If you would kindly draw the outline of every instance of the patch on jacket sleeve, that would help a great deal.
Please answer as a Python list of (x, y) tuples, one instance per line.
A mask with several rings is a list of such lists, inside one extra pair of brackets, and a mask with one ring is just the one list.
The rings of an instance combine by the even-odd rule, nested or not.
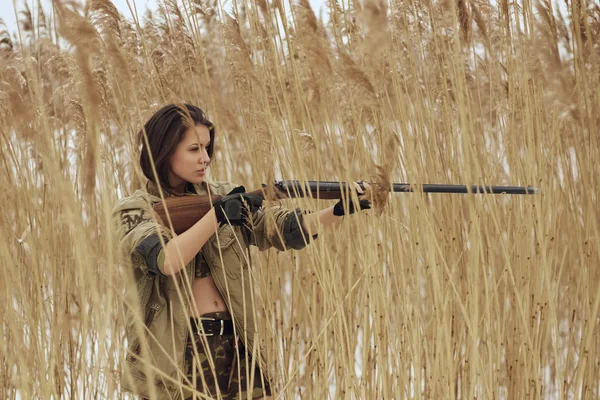
[[(310, 241), (308, 233), (302, 229), (303, 216), (300, 208), (296, 208), (294, 212), (290, 212), (286, 217), (282, 234), (286, 245), (292, 249), (299, 250), (305, 247)], [(316, 234), (313, 238), (314, 240), (317, 236)]]
[(121, 223), (126, 235), (144, 220), (144, 209), (130, 209), (121, 211)]
[[(147, 267), (148, 272), (155, 276), (157, 275), (166, 276), (162, 271), (159, 265), (158, 258), (162, 245), (161, 241), (158, 235), (154, 234), (147, 237), (136, 247), (134, 254), (137, 253), (143, 258)], [(162, 237), (165, 244), (168, 242), (168, 238)]]

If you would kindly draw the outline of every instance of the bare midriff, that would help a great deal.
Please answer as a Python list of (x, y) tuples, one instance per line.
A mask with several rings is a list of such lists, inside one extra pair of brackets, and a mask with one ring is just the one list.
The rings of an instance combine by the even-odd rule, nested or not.
[(228, 311), (226, 305), (214, 282), (213, 278), (209, 276), (210, 277), (198, 278), (195, 279), (192, 285), (192, 292), (196, 309), (190, 309), (190, 316), (197, 318), (208, 313)]

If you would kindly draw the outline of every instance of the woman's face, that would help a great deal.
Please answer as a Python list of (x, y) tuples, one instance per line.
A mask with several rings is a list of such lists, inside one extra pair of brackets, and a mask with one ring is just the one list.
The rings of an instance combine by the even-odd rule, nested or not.
[(186, 130), (182, 139), (177, 146), (169, 161), (170, 167), (169, 181), (178, 192), (183, 192), (187, 182), (198, 184), (204, 181), (205, 175), (210, 159), (206, 149), (210, 142), (210, 133), (208, 128), (202, 124)]

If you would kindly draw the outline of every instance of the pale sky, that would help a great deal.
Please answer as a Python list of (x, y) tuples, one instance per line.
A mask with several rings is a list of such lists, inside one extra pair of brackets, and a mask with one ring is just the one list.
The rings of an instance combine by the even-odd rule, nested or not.
[[(17, 10), (22, 10), (25, 3), (28, 3), (33, 13), (37, 6), (37, 0), (0, 0), (0, 18), (3, 19), (11, 32), (16, 31), (16, 18), (13, 3), (16, 5)], [(157, 0), (129, 0), (129, 4), (133, 5), (135, 3), (139, 14), (148, 6), (155, 9)], [(131, 14), (127, 5), (127, 0), (112, 0), (113, 4), (117, 7), (122, 14), (130, 18)], [(47, 12), (50, 12), (51, 8), (52, 0), (41, 0), (41, 3)], [(84, 0), (79, 1), (83, 4)]]
[[(22, 10), (23, 6), (27, 1), (33, 13), (37, 6), (37, 0), (0, 0), (0, 18), (4, 20), (10, 31), (14, 33), (17, 27), (15, 13), (13, 3), (15, 3), (17, 10)], [(159, 0), (112, 0), (113, 3), (121, 13), (121, 14), (130, 19), (131, 19), (131, 13), (127, 4), (133, 5), (134, 3), (137, 9), (138, 15), (143, 15), (143, 11), (148, 7), (155, 10)], [(318, 17), (321, 8), (325, 5), (325, 0), (309, 0), (310, 3)], [(50, 12), (51, 8), (52, 0), (41, 0), (41, 3), (46, 11)], [(288, 3), (293, 0), (283, 0)], [(81, 4), (86, 0), (80, 0)], [(229, 3), (229, 1), (225, 1), (225, 3)]]

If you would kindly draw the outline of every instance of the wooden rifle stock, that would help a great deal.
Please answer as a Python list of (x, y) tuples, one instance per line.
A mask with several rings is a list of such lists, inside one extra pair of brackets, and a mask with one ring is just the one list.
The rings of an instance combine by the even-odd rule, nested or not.
[[(189, 195), (164, 198), (175, 233), (180, 234), (186, 231), (209, 212), (213, 203), (223, 197), (216, 195), (211, 196)], [(349, 196), (351, 191), (355, 190), (353, 184), (342, 182), (305, 181), (288, 180), (274, 182), (275, 194), (277, 198), (289, 198), (306, 197), (337, 200)], [(524, 194), (528, 195), (539, 194), (539, 190), (535, 187), (509, 186), (491, 186), (430, 184), (414, 185), (402, 183), (393, 183), (390, 192), (456, 193), (503, 194)], [(167, 211), (162, 201), (154, 204), (154, 210), (160, 218), (165, 226), (169, 226)], [(262, 188), (248, 193), (264, 198), (266, 185)], [(364, 185), (359, 181), (360, 186), (364, 190)]]
[[(175, 233), (180, 234), (186, 231), (209, 212), (213, 203), (221, 199), (223, 196), (215, 195), (211, 196), (207, 195), (188, 195), (184, 196), (178, 196), (165, 198), (163, 202), (159, 202), (154, 205), (154, 210), (164, 225), (169, 227), (167, 212), (171, 220), (173, 227)], [(263, 190), (258, 190), (248, 193), (263, 197)]]

